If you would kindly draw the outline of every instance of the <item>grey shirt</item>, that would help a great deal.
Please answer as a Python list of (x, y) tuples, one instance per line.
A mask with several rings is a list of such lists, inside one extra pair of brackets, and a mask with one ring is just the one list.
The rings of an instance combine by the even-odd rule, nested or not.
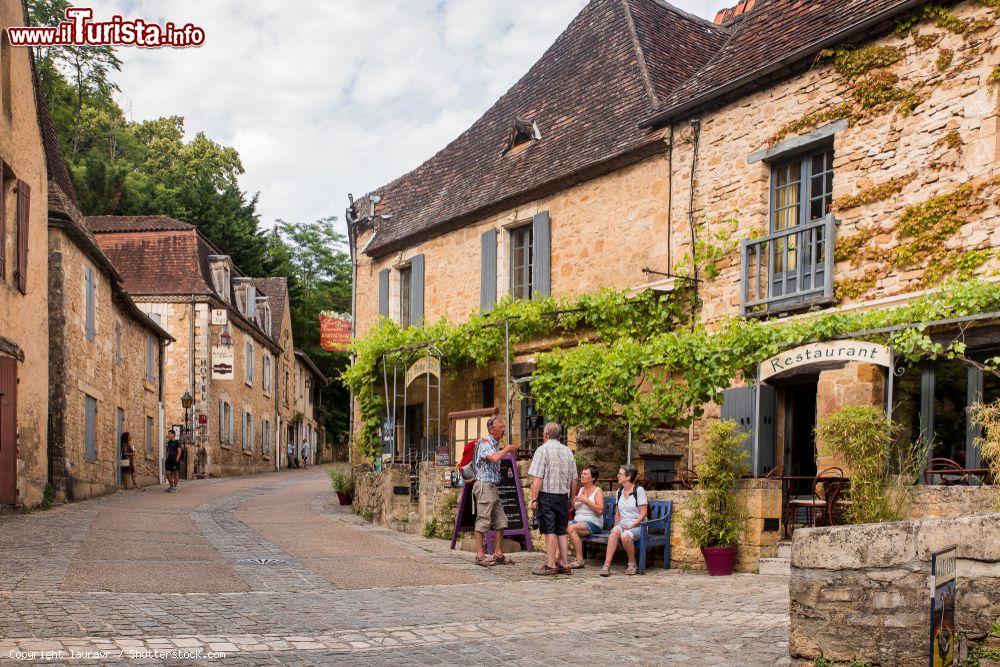
[(573, 453), (568, 447), (556, 440), (548, 440), (535, 451), (529, 470), (529, 474), (543, 479), (540, 492), (566, 495), (570, 493), (573, 480), (577, 477), (577, 469)]

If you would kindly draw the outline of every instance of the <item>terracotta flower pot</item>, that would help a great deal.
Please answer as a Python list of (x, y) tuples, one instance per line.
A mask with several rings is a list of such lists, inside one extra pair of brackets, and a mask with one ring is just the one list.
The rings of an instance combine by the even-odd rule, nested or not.
[(737, 547), (710, 547), (706, 548), (701, 548), (710, 576), (726, 576), (732, 574), (734, 569), (737, 552)]
[(349, 492), (345, 493), (337, 491), (336, 494), (337, 494), (340, 505), (343, 506), (351, 505), (353, 500), (353, 493)]

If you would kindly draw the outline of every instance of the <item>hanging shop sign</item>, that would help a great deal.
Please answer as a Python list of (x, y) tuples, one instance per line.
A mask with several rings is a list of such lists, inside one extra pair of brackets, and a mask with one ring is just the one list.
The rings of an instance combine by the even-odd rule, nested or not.
[(407, 387), (418, 377), (425, 374), (429, 374), (434, 376), (440, 380), (440, 358), (429, 356), (425, 356), (414, 362), (406, 372), (405, 381)]
[(343, 352), (348, 350), (351, 343), (351, 335), (352, 323), (350, 314), (336, 313), (326, 311), (319, 314), (320, 334), (320, 345), (324, 350), (336, 352)]
[(234, 372), (235, 350), (233, 346), (212, 346), (212, 380), (234, 380)]
[(217, 326), (225, 326), (228, 322), (228, 312), (224, 309), (212, 309), (211, 314), (211, 324)]
[(931, 568), (930, 645), (930, 667), (948, 667), (954, 664), (957, 636), (955, 624), (956, 594), (956, 570), (957, 546), (952, 546), (932, 554)]
[(852, 340), (820, 342), (805, 345), (782, 352), (763, 361), (760, 365), (760, 380), (764, 381), (774, 376), (805, 367), (828, 365), (838, 365), (850, 362), (861, 362), (883, 366), (887, 368), (891, 366), (891, 352), (887, 346), (868, 342)]

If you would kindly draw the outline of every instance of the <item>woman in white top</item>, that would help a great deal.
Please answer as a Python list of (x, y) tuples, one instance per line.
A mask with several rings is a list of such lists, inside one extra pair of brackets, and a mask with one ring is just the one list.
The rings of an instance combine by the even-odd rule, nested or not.
[(574, 501), (575, 514), (567, 529), (567, 533), (573, 545), (576, 559), (568, 564), (571, 569), (584, 568), (582, 537), (601, 533), (603, 529), (604, 494), (601, 488), (596, 486), (595, 482), (599, 475), (599, 471), (595, 466), (584, 467), (580, 474), (581, 487)]
[(634, 465), (629, 464), (621, 467), (618, 472), (618, 481), (621, 486), (616, 506), (615, 525), (609, 535), (605, 562), (600, 571), (600, 576), (609, 576), (611, 563), (620, 541), (628, 557), (627, 575), (637, 575), (637, 565), (635, 559), (635, 541), (639, 538), (640, 530), (639, 526), (648, 514), (648, 502), (644, 488), (634, 485), (639, 472)]

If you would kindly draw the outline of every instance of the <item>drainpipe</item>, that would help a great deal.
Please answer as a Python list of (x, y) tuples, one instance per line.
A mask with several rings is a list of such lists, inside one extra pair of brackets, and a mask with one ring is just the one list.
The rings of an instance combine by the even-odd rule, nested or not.
[(668, 195), (667, 218), (667, 273), (672, 275), (672, 208), (673, 202), (672, 189), (672, 185), (674, 141), (674, 124), (671, 122), (669, 129), (668, 162)]
[[(690, 229), (691, 249), (693, 269), (693, 279), (692, 284), (694, 292), (694, 301), (693, 312), (697, 308), (699, 297), (698, 291), (699, 273), (696, 252), (696, 229), (694, 215), (694, 204), (696, 175), (700, 138), (700, 119), (691, 120), (693, 135), (693, 150), (690, 174), (688, 216)], [(691, 327), (693, 332), (695, 325), (695, 318), (692, 317)]]

